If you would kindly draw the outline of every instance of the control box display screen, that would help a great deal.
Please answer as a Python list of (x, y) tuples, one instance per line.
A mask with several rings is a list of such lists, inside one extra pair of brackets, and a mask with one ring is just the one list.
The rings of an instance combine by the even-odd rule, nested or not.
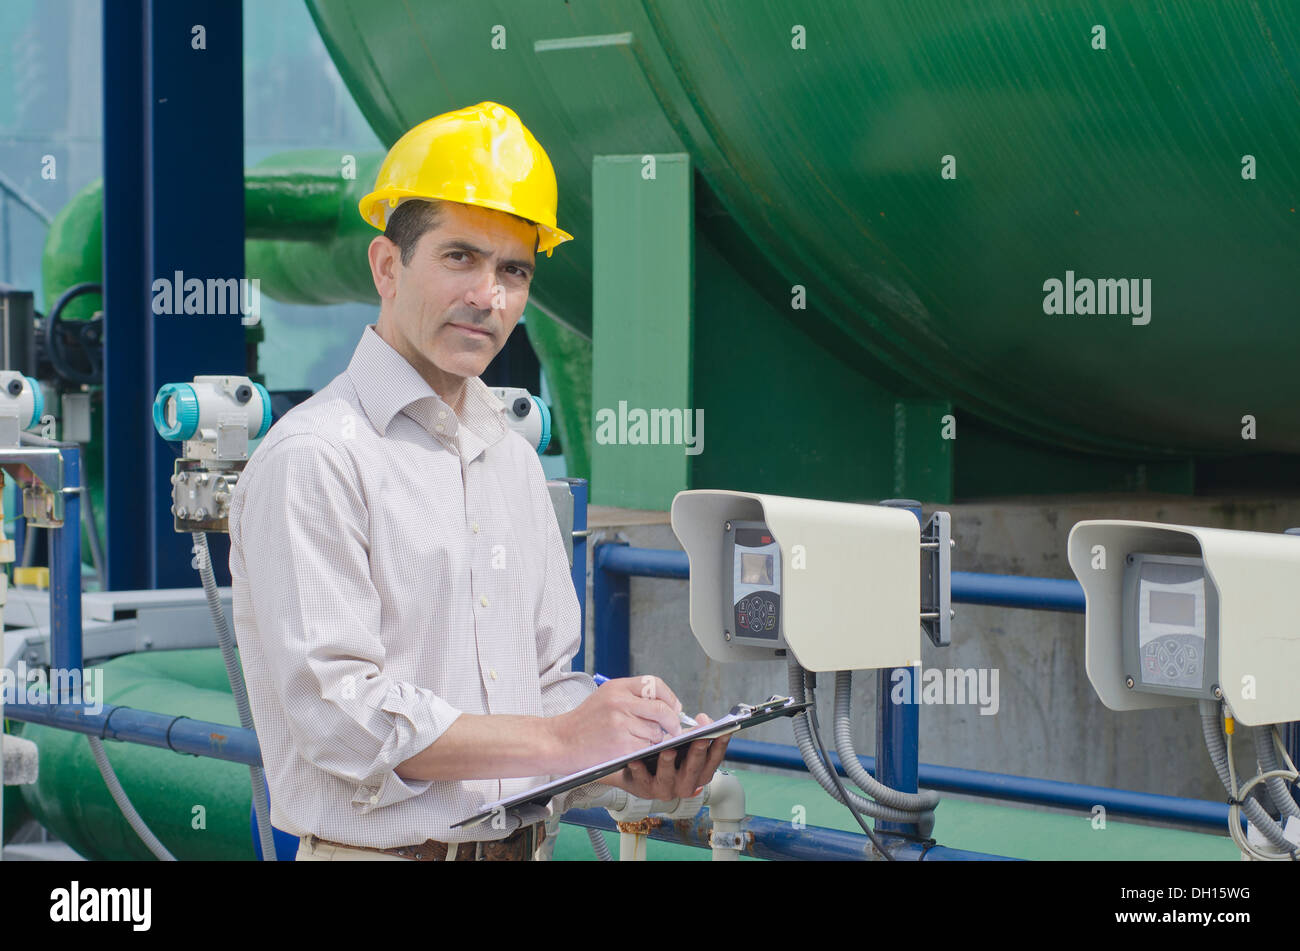
[(741, 553), (741, 580), (743, 584), (771, 585), (773, 581), (773, 567), (774, 559), (772, 555), (763, 555), (747, 553)]
[(727, 562), (724, 576), (730, 583), (730, 592), (724, 603), (728, 609), (728, 616), (723, 619), (725, 637), (739, 643), (784, 649), (785, 645), (781, 622), (781, 568), (779, 547), (767, 526), (760, 522), (732, 521), (725, 524), (726, 542), (724, 549)]
[(1148, 590), (1149, 613), (1147, 618), (1150, 624), (1158, 624), (1171, 625), (1189, 628), (1195, 627), (1197, 598), (1192, 594), (1180, 594), (1157, 590)]
[(1212, 697), (1214, 673), (1217, 668), (1217, 631), (1213, 629), (1217, 611), (1212, 583), (1208, 583), (1201, 558), (1140, 553), (1126, 558), (1124, 589), (1124, 660), (1134, 689), (1188, 696)]

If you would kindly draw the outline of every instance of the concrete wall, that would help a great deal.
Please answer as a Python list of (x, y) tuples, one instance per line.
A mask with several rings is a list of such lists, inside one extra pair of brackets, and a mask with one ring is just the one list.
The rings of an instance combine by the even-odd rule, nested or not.
[[(1195, 706), (1121, 714), (1102, 707), (1085, 673), (1083, 615), (958, 605), (951, 647), (941, 649), (922, 638), (923, 668), (988, 668), (998, 671), (997, 713), (981, 714), (979, 705), (923, 705), (921, 712), (921, 762), (1222, 801), (1226, 796), (1208, 761)], [(1112, 498), (1018, 500), (946, 506), (953, 516), (954, 570), (1071, 578), (1065, 542), (1074, 523), (1089, 518), (1124, 518), (1259, 531), (1280, 531), (1300, 524), (1300, 501), (1274, 502), (1125, 496)], [(721, 716), (734, 701), (753, 702), (787, 690), (785, 667), (777, 662), (720, 664), (707, 658), (689, 630), (687, 582), (636, 578), (631, 583), (633, 672), (659, 674), (678, 695), (688, 712)], [(681, 549), (664, 513), (593, 507), (588, 515), (594, 531), (639, 547)], [(857, 674), (853, 705), (857, 750), (874, 754), (875, 672)], [(780, 722), (747, 730), (745, 738), (790, 744), (794, 740), (788, 723)], [(1248, 778), (1256, 772), (1248, 731), (1239, 731), (1238, 765)], [(824, 729), (829, 729), (831, 684), (825, 676), (818, 704)], [(589, 587), (587, 657), (591, 659), (594, 630)]]

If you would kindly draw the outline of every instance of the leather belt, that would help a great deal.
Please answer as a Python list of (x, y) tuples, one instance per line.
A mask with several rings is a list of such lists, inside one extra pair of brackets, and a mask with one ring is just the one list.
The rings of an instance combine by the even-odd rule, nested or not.
[[(522, 826), (506, 838), (496, 840), (454, 843), (455, 851), (452, 861), (523, 861), (532, 859), (534, 853), (544, 840), (546, 833), (542, 822), (527, 826)], [(417, 845), (388, 848), (361, 846), (332, 841), (312, 835), (309, 839), (313, 845), (320, 844), (349, 849), (357, 849), (382, 853), (416, 861), (446, 861), (450, 844), (431, 839)]]

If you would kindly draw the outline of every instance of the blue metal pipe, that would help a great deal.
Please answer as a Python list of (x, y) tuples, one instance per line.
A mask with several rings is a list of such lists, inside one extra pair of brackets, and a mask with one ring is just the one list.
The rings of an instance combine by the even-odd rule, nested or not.
[[(61, 448), (64, 516), (62, 525), (51, 532), (50, 641), (51, 666), (59, 672), (81, 671), (83, 664), (81, 589), (80, 453), (78, 448)], [(56, 698), (61, 702), (78, 702), (82, 698), (66, 695)], [(67, 686), (70, 681), (65, 677), (58, 682)]]
[(117, 740), (173, 750), (182, 753), (257, 766), (263, 765), (255, 732), (234, 726), (106, 704), (100, 710), (80, 704), (12, 704), (5, 707), (5, 718), (68, 730), (111, 740)]
[[(157, 501), (147, 474), (155, 471), (155, 439), (148, 412), (157, 388), (149, 354), (153, 351), (150, 334), (152, 273), (146, 249), (146, 235), (154, 193), (148, 183), (150, 101), (148, 0), (105, 0), (101, 3), (103, 140), (103, 309), (108, 316), (103, 347), (104, 444), (112, 450), (104, 452), (105, 566), (108, 591), (152, 588), (147, 538), (152, 536)], [(187, 202), (176, 214), (186, 216), (191, 228), (204, 211)], [(191, 174), (190, 182), (204, 180), (181, 159), (182, 169)], [(177, 147), (193, 148), (191, 141), (183, 140)]]
[[(797, 828), (788, 820), (778, 820), (764, 817), (748, 816), (739, 824), (745, 843), (742, 855), (769, 860), (839, 861), (868, 861), (874, 857), (864, 836), (825, 827), (809, 826)], [(712, 824), (706, 808), (692, 818), (651, 823), (647, 834), (652, 839), (708, 849)], [(894, 839), (890, 841), (890, 853), (900, 860), (917, 860), (924, 851), (924, 860), (1005, 860), (1006, 857), (936, 846), (926, 847), (922, 844)], [(564, 814), (563, 821), (574, 825), (617, 832), (617, 824), (604, 809), (573, 809)]]
[(587, 526), (588, 488), (587, 480), (579, 478), (567, 478), (573, 498), (574, 507), (573, 530), (576, 534), (573, 538), (573, 560), (571, 575), (579, 605), (579, 643), (577, 652), (571, 662), (570, 669), (574, 671), (585, 671), (585, 625), (587, 556), (587, 539), (585, 533)]
[(616, 574), (678, 579), (686, 581), (689, 577), (689, 559), (684, 551), (661, 549), (633, 548), (619, 542), (604, 552), (603, 570)]
[[(907, 793), (916, 793), (918, 788), (919, 744), (920, 729), (919, 722), (920, 704), (908, 702), (911, 697), (910, 691), (900, 702), (895, 702), (892, 686), (897, 680), (896, 672), (910, 679), (919, 676), (919, 671), (911, 668), (885, 668), (877, 671), (876, 747), (879, 772), (876, 777), (884, 786)], [(879, 833), (917, 837), (921, 829), (914, 823), (902, 823), (877, 819), (874, 828)], [(917, 520), (919, 525), (923, 523), (920, 503), (912, 500), (892, 499), (880, 502), (882, 506), (909, 511)]]
[[(964, 572), (952, 572), (952, 598), (954, 603), (962, 603), (1083, 613), (1085, 606), (1082, 587), (1074, 580)], [(689, 578), (689, 561), (684, 551), (637, 548), (621, 545), (607, 553), (604, 568), (611, 573), (637, 576), (684, 579)]]
[(628, 573), (610, 567), (611, 563), (617, 564), (627, 546), (621, 542), (606, 542), (595, 546), (593, 560), (593, 594), (595, 617), (594, 669), (612, 679), (630, 676), (630, 585)]
[(1076, 580), (1040, 578), (966, 572), (951, 572), (952, 601), (962, 603), (1080, 613), (1085, 612), (1085, 601), (1082, 587)]
[[(1089, 813), (1094, 805), (1104, 805), (1109, 815), (1162, 821), (1221, 834), (1228, 828), (1228, 806), (1223, 803), (959, 768), (920, 763), (919, 782), (925, 788), (1002, 800), (1076, 809)], [(806, 772), (806, 767), (796, 746), (747, 740), (736, 737), (728, 745), (726, 759), (733, 762)], [(874, 776), (876, 771), (875, 757), (859, 756), (860, 762)], [(832, 764), (841, 775), (846, 775), (837, 755), (831, 752)]]

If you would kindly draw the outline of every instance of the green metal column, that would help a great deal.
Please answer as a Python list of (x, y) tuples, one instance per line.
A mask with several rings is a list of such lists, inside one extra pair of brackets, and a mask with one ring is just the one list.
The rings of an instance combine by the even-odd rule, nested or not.
[(946, 503), (952, 500), (953, 480), (953, 448), (956, 438), (956, 420), (951, 402), (943, 401), (904, 400), (895, 403), (894, 422), (894, 496)]
[(666, 510), (677, 492), (689, 487), (690, 462), (685, 441), (687, 426), (694, 430), (696, 416), (692, 400), (694, 230), (691, 161), (686, 154), (595, 156), (593, 164), (593, 393), (592, 502), (596, 504)]

